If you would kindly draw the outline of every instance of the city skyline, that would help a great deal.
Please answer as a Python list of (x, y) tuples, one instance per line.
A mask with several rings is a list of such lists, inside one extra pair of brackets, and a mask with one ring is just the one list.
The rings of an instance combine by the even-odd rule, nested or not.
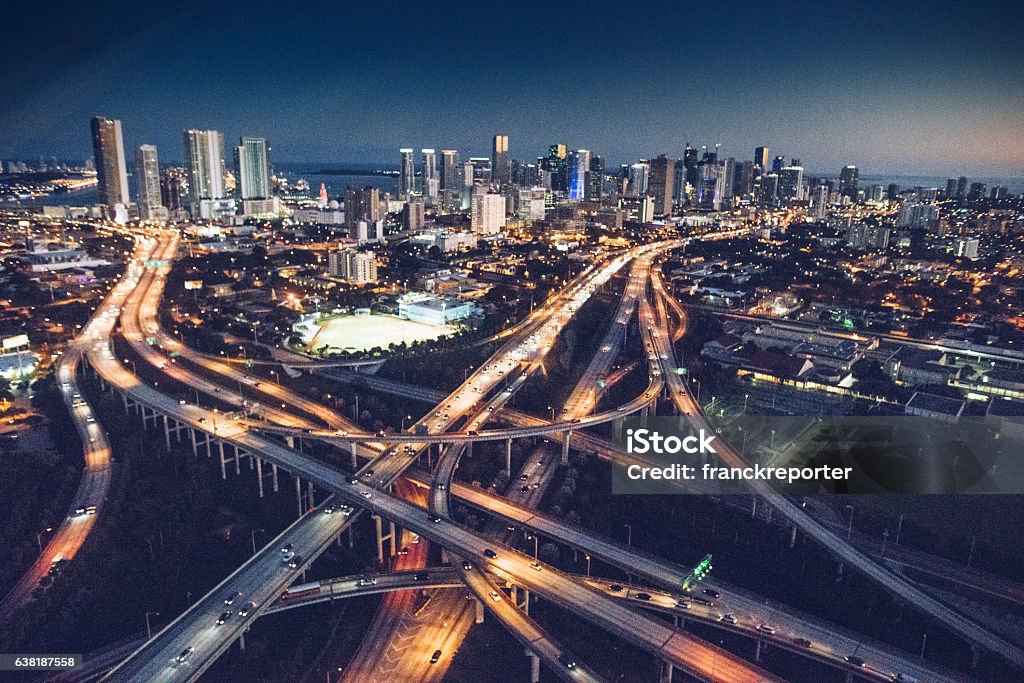
[[(211, 8), (195, 2), (170, 17), (157, 8), (118, 14), (120, 29), (92, 42), (80, 38), (82, 28), (109, 20), (114, 8), (66, 9), (46, 21), (26, 16), (12, 46), (17, 66), (0, 77), (0, 92), (18, 92), (18, 98), (0, 98), (0, 123), (7, 132), (0, 146), (0, 158), (87, 157), (89, 150), (79, 122), (100, 114), (124, 121), (126, 149), (154, 143), (167, 161), (176, 161), (181, 131), (193, 128), (222, 130), (230, 140), (248, 134), (270, 139), (276, 161), (393, 165), (394, 149), (405, 146), (457, 149), (487, 157), (494, 133), (508, 134), (511, 158), (531, 159), (556, 141), (591, 150), (616, 164), (663, 153), (678, 156), (687, 142), (697, 147), (721, 143), (739, 158), (761, 143), (788, 156), (802, 156), (814, 171), (852, 164), (878, 173), (934, 175), (1017, 175), (1024, 166), (1024, 58), (1005, 29), (1019, 9), (961, 7), (954, 3), (850, 12), (808, 5), (781, 12), (756, 6), (730, 12), (656, 5), (639, 17), (589, 11), (586, 22), (576, 8), (519, 4), (484, 17), (470, 16), (454, 37), (444, 33), (444, 17), (460, 16), (453, 7), (420, 9), (389, 4), (317, 12), (325, 32), (344, 22), (360, 23), (361, 31), (338, 41), (307, 41), (307, 15), (272, 8)], [(248, 60), (232, 47), (240, 40), (263, 40), (273, 60)], [(487, 51), (452, 48), (488, 35)], [(545, 27), (566, 38), (537, 43)], [(51, 47), (44, 55), (31, 48), (41, 41)], [(929, 81), (934, 69), (941, 68), (942, 81)]]

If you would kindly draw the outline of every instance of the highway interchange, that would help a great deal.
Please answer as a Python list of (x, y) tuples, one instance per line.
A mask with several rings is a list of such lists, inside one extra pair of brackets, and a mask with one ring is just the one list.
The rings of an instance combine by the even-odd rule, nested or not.
[[(281, 468), (330, 495), (112, 671), (107, 680), (194, 680), (261, 615), (281, 608), (275, 604), (286, 587), (301, 578), (304, 569), (365, 510), (445, 548), (456, 561), (452, 572), (529, 648), (565, 680), (597, 680), (582, 661), (571, 670), (564, 666), (564, 650), (524, 614), (503, 590), (498, 600), (486, 598), (506, 583), (539, 594), (700, 679), (728, 681), (778, 680), (763, 670), (637, 610), (629, 592), (618, 595), (599, 582), (561, 572), (492, 539), (485, 538), (449, 520), (450, 496), (624, 568), (669, 592), (655, 592), (645, 606), (681, 613), (677, 584), (686, 570), (549, 518), (522, 504), (452, 482), (459, 456), (471, 442), (547, 435), (585, 444), (590, 437), (579, 430), (645, 408), (663, 389), (695, 425), (706, 424), (675, 367), (666, 304), (681, 320), (685, 332), (685, 312), (666, 294), (652, 264), (659, 254), (679, 244), (642, 247), (594, 265), (519, 325), (492, 357), (405, 435), (370, 434), (318, 404), (274, 383), (261, 382), (233, 365), (196, 354), (159, 328), (157, 312), (168, 267), (144, 268), (146, 260), (172, 261), (178, 249), (177, 233), (163, 232), (156, 237), (138, 234), (136, 252), (127, 272), (83, 332), (80, 343), (70, 348), (59, 373), (84, 441), (98, 451), (96, 470), (105, 472), (102, 433), (73, 383), (79, 354), (110, 385), (136, 404), (257, 461)], [(605, 339), (556, 423), (521, 416), (518, 426), (504, 403), (541, 365), (559, 332), (586, 300), (627, 264), (632, 264), (623, 295)], [(689, 618), (720, 622), (723, 608), (741, 617), (736, 624), (719, 624), (842, 666), (855, 642), (871, 664), (857, 673), (883, 681), (900, 671), (927, 680), (963, 680), (881, 645), (868, 645), (826, 624), (816, 624), (781, 607), (770, 607), (710, 582), (725, 595), (713, 609), (684, 608)], [(889, 589), (913, 596), (915, 604), (967, 637), (1017, 662), (1019, 650), (937, 602), (849, 545), (786, 499), (766, 491), (758, 491), (805, 533), (826, 545), (836, 543), (843, 558)], [(598, 413), (594, 378), (607, 372), (620, 350), (634, 312), (648, 331), (645, 341), (651, 348), (648, 390), (620, 408)], [(258, 407), (258, 420), (217, 420), (217, 413), (166, 395), (144, 383), (120, 361), (109, 342), (117, 327), (136, 352), (160, 372), (225, 402), (251, 407), (241, 389), (263, 393), (268, 399)], [(281, 444), (272, 434), (280, 428), (293, 437), (314, 438), (337, 445), (363, 444), (363, 455), (373, 457), (356, 478)], [(429, 490), (429, 510), (389, 493), (393, 485), (406, 474)], [(447, 443), (434, 477), (410, 470), (429, 443)], [(216, 621), (229, 594), (252, 606), (220, 626)], [(106, 483), (90, 483), (83, 500), (101, 500)], [(82, 523), (73, 543), (53, 552), (72, 554), (89, 529)], [(480, 429), (496, 413), (514, 428)], [(167, 362), (169, 351), (207, 372), (199, 376), (183, 362)], [(282, 561), (281, 546), (303, 560), (293, 567)], [(767, 636), (756, 627), (769, 622), (777, 632)], [(808, 638), (816, 647), (792, 646), (797, 638)], [(38, 563), (45, 569), (52, 554), (48, 551)], [(74, 530), (77, 517), (73, 512), (65, 525)], [(463, 429), (449, 431), (463, 417)], [(722, 460), (740, 457), (729, 450)]]

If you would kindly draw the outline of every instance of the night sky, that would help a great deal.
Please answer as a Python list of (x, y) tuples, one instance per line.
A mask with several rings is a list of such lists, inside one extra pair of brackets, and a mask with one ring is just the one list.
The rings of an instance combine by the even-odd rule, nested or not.
[(123, 120), (127, 148), (146, 142), (158, 145), (162, 161), (181, 161), (181, 130), (192, 127), (220, 129), (229, 144), (243, 134), (269, 137), (275, 161), (395, 164), (399, 146), (454, 148), (467, 155), (486, 155), (492, 134), (507, 132), (513, 158), (534, 159), (555, 141), (596, 151), (615, 164), (661, 153), (679, 156), (686, 140), (696, 145), (722, 143), (722, 154), (750, 159), (754, 145), (768, 144), (771, 155), (799, 156), (810, 171), (834, 171), (849, 162), (868, 173), (1024, 175), (1024, 3), (947, 2), (907, 3), (752, 2), (747, 4), (696, 2), (336, 2), (317, 7), (312, 2), (121, 3), (80, 1), (4, 10), (3, 68), (0, 72), (0, 160), (50, 155), (77, 160), (90, 155), (89, 118), (98, 113)]

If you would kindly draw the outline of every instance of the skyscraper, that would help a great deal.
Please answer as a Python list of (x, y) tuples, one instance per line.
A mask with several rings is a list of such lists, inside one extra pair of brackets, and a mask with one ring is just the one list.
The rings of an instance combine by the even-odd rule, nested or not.
[[(698, 151), (687, 143), (684, 152), (685, 184), (694, 190), (696, 189), (698, 182)], [(684, 185), (683, 194), (686, 195), (686, 188)]]
[(223, 136), (219, 131), (190, 129), (184, 132), (185, 156), (188, 168), (188, 179), (190, 198), (194, 215), (198, 212), (201, 201), (218, 199), (224, 197), (223, 160)]
[(650, 174), (648, 186), (649, 191), (654, 197), (654, 213), (658, 216), (671, 216), (673, 202), (675, 159), (662, 154), (650, 162)]
[(743, 197), (751, 193), (753, 186), (755, 163), (750, 161), (737, 162), (734, 173), (733, 186), (733, 197)]
[(152, 220), (163, 217), (161, 194), (160, 177), (157, 153), (157, 149), (154, 145), (144, 144), (137, 147), (136, 160), (136, 174), (137, 200), (140, 217), (144, 220)]
[(491, 165), (493, 182), (501, 184), (506, 184), (510, 182), (510, 168), (508, 150), (508, 136), (499, 134), (494, 136), (492, 144)]
[(841, 169), (839, 190), (841, 195), (849, 197), (852, 200), (856, 201), (858, 194), (858, 168), (853, 165), (847, 165)]
[(583, 199), (585, 196), (586, 184), (586, 176), (589, 169), (590, 161), (591, 156), (589, 150), (581, 149), (574, 152), (572, 156), (572, 162), (569, 173), (569, 199)]
[(968, 180), (965, 176), (960, 176), (957, 181), (956, 192), (956, 197), (963, 198), (967, 195)]
[(590, 166), (587, 175), (585, 199), (588, 201), (600, 202), (603, 196), (605, 167), (604, 157), (598, 155), (592, 155), (590, 161)]
[(381, 219), (379, 192), (377, 188), (370, 186), (359, 188), (348, 186), (345, 191), (345, 200), (344, 204), (346, 224), (351, 228), (355, 228), (359, 222), (374, 223)]
[(538, 160), (542, 169), (549, 172), (551, 181), (551, 189), (554, 191), (568, 191), (567, 152), (566, 144), (555, 144), (550, 146), (548, 156)]
[(771, 172), (778, 174), (782, 169), (785, 165), (785, 159), (783, 155), (779, 155), (773, 158)]
[(780, 169), (778, 176), (778, 198), (784, 202), (789, 202), (801, 200), (803, 173), (803, 168), (799, 166), (787, 166)]
[(767, 146), (760, 146), (755, 148), (753, 161), (754, 165), (758, 166), (762, 172), (766, 172), (768, 170), (769, 150)]
[(439, 188), (439, 182), (437, 165), (436, 160), (436, 153), (434, 149), (426, 148), (421, 150), (422, 158), (422, 195), (428, 199), (430, 204), (437, 199)]
[(266, 139), (255, 137), (247, 137), (243, 136), (234, 151), (234, 159), (240, 196), (243, 200), (250, 199), (269, 199), (273, 194), (270, 179), (269, 150)]
[(415, 175), (413, 153), (413, 149), (409, 148), (402, 148), (400, 151), (400, 164), (398, 188), (398, 194), (400, 199), (407, 199), (410, 194), (414, 192), (415, 188)]
[(471, 223), (472, 231), (478, 235), (486, 236), (499, 233), (505, 227), (506, 209), (506, 200), (504, 195), (480, 192), (475, 192), (472, 197), (471, 214)]
[(952, 198), (956, 195), (957, 181), (955, 178), (949, 178), (946, 182), (945, 192), (944, 194), (946, 198)]
[(91, 125), (93, 148), (98, 180), (99, 202), (107, 207), (108, 215), (113, 216), (115, 204), (126, 205), (130, 202), (121, 121), (98, 116), (92, 119)]
[(630, 166), (628, 170), (628, 189), (626, 194), (635, 197), (647, 194), (649, 183), (650, 167), (645, 163), (639, 162)]
[(460, 182), (459, 155), (457, 151), (453, 150), (441, 150), (440, 183), (440, 189), (451, 192), (459, 193), (460, 189)]

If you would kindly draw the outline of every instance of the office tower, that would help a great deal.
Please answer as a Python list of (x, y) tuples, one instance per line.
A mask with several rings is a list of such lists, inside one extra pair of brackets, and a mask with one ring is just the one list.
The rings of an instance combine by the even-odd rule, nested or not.
[(986, 184), (981, 182), (972, 182), (970, 185), (967, 198), (971, 200), (976, 200), (983, 199), (986, 194)]
[(144, 144), (137, 147), (136, 160), (136, 170), (137, 200), (140, 218), (144, 220), (155, 220), (163, 217), (164, 213), (161, 198), (161, 185), (157, 153), (157, 149), (154, 145)]
[(639, 162), (630, 166), (628, 172), (628, 185), (626, 194), (635, 197), (647, 194), (649, 183), (649, 175), (650, 167), (645, 163)]
[[(587, 175), (585, 197), (587, 201), (600, 202), (604, 193), (604, 185), (605, 165), (604, 158), (599, 155), (593, 155), (590, 160), (590, 163)], [(534, 186), (539, 183), (533, 183)]]
[(551, 190), (556, 191), (566, 192), (568, 189), (568, 174), (567, 151), (566, 145), (562, 144), (555, 144), (550, 146), (548, 156), (538, 160), (543, 170), (549, 171), (551, 182)]
[(858, 191), (858, 170), (856, 166), (852, 165), (847, 165), (841, 170), (839, 186), (839, 190), (841, 195), (849, 197), (853, 201), (857, 201)]
[(517, 206), (516, 213), (520, 218), (528, 220), (542, 220), (545, 215), (545, 208), (546, 192), (544, 188), (540, 187), (534, 187), (529, 189), (520, 189), (515, 197)]
[(733, 181), (733, 196), (738, 197), (744, 197), (752, 192), (755, 170), (755, 166), (754, 162), (748, 161), (737, 162), (735, 169)]
[(585, 197), (586, 177), (590, 163), (590, 151), (583, 149), (574, 151), (572, 155), (571, 164), (569, 172), (569, 199), (576, 199), (581, 200)]
[(223, 171), (223, 138), (221, 132), (214, 130), (200, 130), (192, 129), (184, 132), (185, 157), (187, 161), (189, 193), (193, 213), (197, 214), (202, 200), (213, 200), (225, 197)]
[(439, 188), (439, 182), (437, 165), (436, 160), (436, 153), (434, 149), (425, 148), (421, 150), (422, 158), (422, 169), (421, 173), (422, 181), (422, 194), (431, 203), (437, 199)]
[(785, 165), (785, 160), (783, 156), (779, 155), (774, 158), (772, 162), (771, 172), (774, 173), (779, 174)]
[(676, 160), (674, 166), (673, 201), (675, 205), (683, 205), (685, 198), (685, 160), (681, 158)]
[(654, 213), (658, 216), (672, 216), (673, 194), (675, 186), (674, 174), (675, 170), (675, 159), (662, 154), (650, 162), (650, 174), (648, 186), (649, 193), (654, 196)]
[(968, 183), (968, 179), (964, 176), (960, 176), (957, 181), (956, 192), (956, 197), (961, 198), (965, 197), (966, 195)]
[(355, 228), (359, 222), (375, 223), (381, 219), (379, 192), (377, 188), (370, 186), (355, 188), (350, 186), (345, 189), (345, 199), (344, 204), (346, 224), (351, 228)]
[(778, 176), (778, 200), (785, 202), (799, 201), (802, 197), (802, 190), (803, 168), (798, 166), (788, 166), (780, 169)]
[(721, 208), (722, 194), (722, 188), (724, 184), (724, 165), (714, 162), (700, 164), (700, 175), (697, 187), (697, 204), (700, 209), (717, 211)]
[(98, 182), (99, 198), (101, 204), (105, 205), (109, 216), (113, 216), (115, 205), (120, 204), (127, 206), (130, 201), (121, 122), (98, 116), (92, 119), (91, 126), (93, 149)]
[(954, 197), (956, 193), (957, 181), (955, 178), (948, 178), (946, 182), (945, 190), (944, 195), (945, 198), (950, 198)]
[[(695, 191), (697, 186), (699, 173), (698, 168), (698, 151), (687, 143), (684, 153), (684, 164), (686, 171), (685, 178), (685, 182), (691, 189)], [(686, 193), (685, 186), (682, 192)]]
[(736, 162), (734, 158), (730, 157), (722, 161), (723, 171), (723, 179), (721, 189), (721, 196), (723, 201), (728, 201), (731, 207), (731, 200), (733, 196), (733, 189), (736, 167)]
[(473, 232), (481, 236), (493, 235), (498, 233), (505, 227), (506, 209), (506, 200), (503, 195), (491, 193), (477, 192), (472, 195), (471, 210), (471, 227)]
[(827, 218), (829, 201), (829, 189), (827, 185), (822, 183), (817, 186), (813, 195), (813, 214), (815, 219), (820, 221)]
[(425, 205), (420, 201), (411, 200), (407, 202), (403, 208), (402, 213), (402, 220), (403, 230), (408, 232), (415, 233), (423, 229), (425, 222)]
[(771, 173), (761, 175), (760, 188), (758, 199), (759, 205), (765, 207), (772, 207), (777, 206), (777, 202), (778, 182), (779, 178), (777, 174)]
[(889, 201), (893, 201), (897, 200), (899, 196), (900, 188), (898, 184), (892, 183), (887, 186), (886, 197)]
[(508, 136), (499, 134), (494, 136), (492, 143), (491, 165), (492, 181), (499, 184), (506, 184), (510, 182), (510, 169), (508, 149)]
[(234, 149), (234, 162), (239, 195), (243, 200), (250, 199), (269, 199), (273, 194), (270, 178), (269, 151), (266, 139), (257, 137), (242, 136), (239, 141), (239, 145)]
[(762, 173), (768, 171), (769, 152), (768, 147), (765, 146), (755, 147), (753, 162), (760, 170)]
[(377, 282), (377, 265), (375, 255), (371, 252), (359, 252), (352, 250), (335, 251), (328, 254), (328, 272), (330, 276), (344, 279), (354, 284), (369, 284)]
[(997, 185), (991, 189), (989, 197), (994, 200), (1002, 199), (1006, 198), (1009, 189), (1005, 186)]
[(407, 199), (415, 190), (415, 175), (413, 155), (413, 149), (409, 148), (402, 148), (400, 151), (400, 163), (398, 187), (398, 193), (399, 199)]
[(461, 183), (460, 179), (459, 156), (458, 152), (454, 150), (441, 150), (440, 189), (456, 193), (459, 192)]
[(619, 207), (623, 212), (626, 220), (644, 223), (649, 223), (653, 221), (654, 215), (654, 198), (647, 194), (635, 197), (622, 197), (619, 201)]
[(467, 161), (461, 164), (461, 174), (460, 210), (466, 210), (471, 208), (471, 199), (475, 183), (474, 174), (474, 168), (472, 163)]

